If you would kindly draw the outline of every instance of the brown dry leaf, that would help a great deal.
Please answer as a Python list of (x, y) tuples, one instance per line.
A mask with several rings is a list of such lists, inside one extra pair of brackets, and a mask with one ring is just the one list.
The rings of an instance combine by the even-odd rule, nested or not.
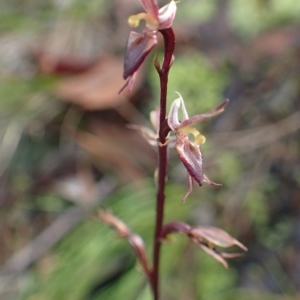
[(94, 60), (90, 59), (82, 59), (78, 57), (67, 55), (69, 56), (60, 56), (45, 52), (45, 53), (37, 51), (36, 50), (33, 54), (38, 63), (40, 72), (47, 74), (61, 75), (68, 74), (68, 75), (75, 74), (79, 74), (85, 72), (91, 68), (94, 64)]
[[(125, 82), (122, 77), (123, 71), (123, 58), (117, 58), (109, 56), (103, 56), (94, 66), (86, 72), (82, 74), (63, 79), (54, 92), (61, 100), (78, 105), (87, 110), (94, 110), (114, 108), (127, 100), (130, 95), (129, 91), (125, 89), (121, 94), (117, 94)], [(144, 74), (142, 69), (138, 72), (132, 93), (133, 94), (141, 84)]]

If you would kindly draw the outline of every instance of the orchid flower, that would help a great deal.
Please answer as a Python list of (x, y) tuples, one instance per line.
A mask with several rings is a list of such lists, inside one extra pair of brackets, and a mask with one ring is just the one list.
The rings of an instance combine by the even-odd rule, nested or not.
[(170, 234), (175, 233), (179, 233), (187, 235), (196, 245), (219, 262), (226, 268), (228, 268), (228, 265), (224, 258), (233, 258), (238, 257), (244, 255), (241, 253), (234, 253), (220, 252), (215, 248), (227, 248), (233, 246), (237, 246), (243, 250), (248, 251), (247, 247), (224, 231), (218, 228), (209, 226), (191, 226), (188, 224), (181, 222), (172, 222), (163, 226), (162, 233), (162, 239), (165, 241), (170, 241)]
[(121, 238), (127, 239), (133, 248), (145, 274), (149, 279), (150, 281), (152, 269), (151, 268), (148, 263), (147, 258), (146, 252), (145, 248), (144, 243), (141, 237), (131, 231), (121, 220), (116, 217), (110, 212), (102, 210), (98, 210), (98, 216), (101, 221), (106, 224), (112, 227), (118, 232), (118, 236)]
[(224, 231), (218, 228), (209, 226), (190, 226), (189, 224), (181, 222), (172, 222), (163, 226), (162, 233), (162, 239), (165, 241), (170, 241), (170, 234), (175, 233), (179, 233), (184, 234), (190, 238), (196, 245), (219, 262), (226, 268), (228, 268), (228, 263), (224, 260), (227, 258), (233, 258), (238, 257), (244, 255), (241, 253), (235, 253), (219, 252), (217, 248), (227, 248), (233, 246), (237, 246), (243, 250), (248, 251), (247, 247)]
[[(184, 202), (193, 189), (193, 179), (201, 186), (205, 183), (215, 186), (220, 186), (220, 185), (210, 180), (203, 172), (203, 158), (200, 146), (205, 142), (205, 137), (195, 128), (190, 126), (217, 115), (223, 111), (229, 100), (226, 100), (216, 108), (204, 114), (199, 114), (189, 118), (184, 102), (180, 94), (178, 92), (179, 98), (173, 101), (168, 116), (168, 124), (172, 131), (175, 131), (176, 139), (175, 147), (178, 155), (188, 172), (188, 190), (183, 199)], [(183, 119), (180, 123), (178, 115), (180, 106), (182, 111)], [(194, 140), (190, 140), (189, 135), (194, 136)]]
[(131, 91), (137, 71), (147, 56), (156, 45), (158, 41), (157, 35), (158, 31), (171, 27), (176, 13), (176, 4), (173, 0), (168, 4), (159, 9), (156, 0), (140, 0), (145, 10), (146, 11), (129, 17), (128, 22), (131, 27), (138, 27), (141, 20), (145, 20), (146, 26), (142, 33), (131, 31), (129, 35), (126, 47), (123, 78), (128, 80), (122, 88), (120, 93), (127, 85)]

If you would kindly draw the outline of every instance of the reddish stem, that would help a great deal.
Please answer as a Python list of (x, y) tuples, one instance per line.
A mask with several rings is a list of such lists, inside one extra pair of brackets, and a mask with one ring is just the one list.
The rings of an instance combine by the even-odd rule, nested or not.
[(160, 120), (159, 141), (160, 145), (158, 148), (158, 180), (157, 187), (156, 210), (156, 225), (154, 241), (153, 266), (153, 270), (151, 283), (154, 295), (154, 300), (159, 300), (159, 272), (162, 231), (164, 214), (165, 194), (165, 187), (167, 171), (167, 151), (166, 138), (170, 129), (166, 129), (166, 122), (165, 124), (166, 117), (167, 87), (169, 70), (171, 66), (173, 54), (175, 46), (175, 37), (172, 28), (168, 28), (160, 31), (164, 39), (164, 58), (162, 67), (157, 69), (160, 80)]

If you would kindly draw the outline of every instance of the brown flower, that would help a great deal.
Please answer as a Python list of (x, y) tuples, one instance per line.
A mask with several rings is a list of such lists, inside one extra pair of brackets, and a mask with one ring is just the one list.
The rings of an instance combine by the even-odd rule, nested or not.
[[(172, 103), (168, 117), (168, 126), (175, 132), (176, 138), (176, 150), (178, 155), (188, 172), (189, 176), (189, 185), (188, 190), (183, 199), (184, 202), (193, 189), (193, 179), (201, 186), (205, 183), (215, 186), (219, 186), (222, 184), (218, 184), (210, 180), (203, 172), (203, 158), (200, 146), (205, 142), (205, 137), (195, 128), (192, 125), (217, 115), (222, 112), (229, 101), (226, 100), (216, 108), (204, 114), (199, 114), (189, 118), (184, 102), (180, 94), (178, 93), (179, 97)], [(180, 123), (178, 115), (180, 106), (183, 114), (183, 119)], [(194, 136), (194, 140), (190, 140), (190, 135)]]
[(129, 17), (128, 22), (131, 27), (137, 27), (142, 19), (146, 21), (146, 27), (142, 33), (131, 31), (128, 38), (126, 47), (123, 78), (128, 79), (124, 86), (121, 88), (120, 92), (128, 86), (131, 91), (136, 75), (137, 71), (147, 56), (157, 44), (157, 31), (171, 27), (176, 13), (177, 7), (175, 1), (173, 0), (167, 5), (159, 9), (156, 0), (140, 0), (145, 10), (146, 11)]

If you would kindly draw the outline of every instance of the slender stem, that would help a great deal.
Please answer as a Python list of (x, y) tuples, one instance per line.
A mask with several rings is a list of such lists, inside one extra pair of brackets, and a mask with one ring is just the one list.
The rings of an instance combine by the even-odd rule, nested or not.
[(175, 44), (175, 37), (172, 28), (168, 28), (160, 31), (164, 39), (164, 47), (165, 47), (163, 64), (161, 68), (157, 68), (160, 80), (160, 120), (159, 141), (160, 145), (158, 148), (158, 180), (157, 187), (156, 210), (156, 224), (154, 242), (153, 264), (152, 283), (151, 281), (154, 296), (154, 300), (159, 300), (159, 269), (160, 261), (161, 239), (164, 214), (165, 194), (165, 187), (167, 171), (167, 149), (166, 140), (169, 130), (166, 130), (166, 113), (167, 93), (168, 75), (172, 60)]

